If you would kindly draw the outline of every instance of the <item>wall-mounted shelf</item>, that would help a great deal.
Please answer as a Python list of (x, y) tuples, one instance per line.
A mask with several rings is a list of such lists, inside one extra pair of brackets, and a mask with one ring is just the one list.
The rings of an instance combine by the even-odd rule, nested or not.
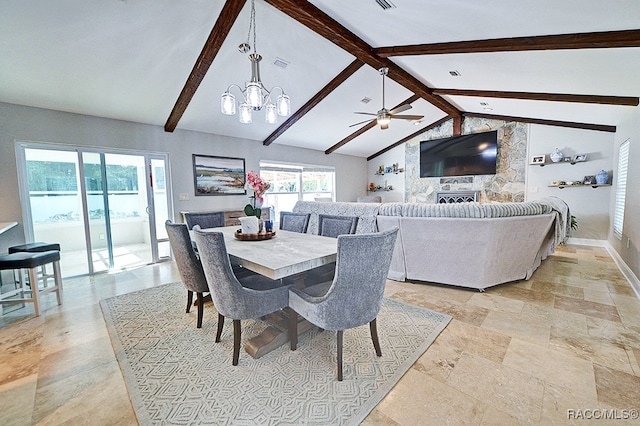
[(595, 188), (603, 186), (611, 186), (611, 184), (582, 184), (578, 185), (548, 185), (548, 187), (556, 187), (560, 189), (566, 188), (581, 187), (586, 187), (591, 186), (589, 187)]
[(402, 173), (404, 172), (404, 168), (399, 168), (398, 163), (394, 163), (391, 167), (380, 166), (378, 170), (378, 171), (375, 172), (375, 175), (396, 174)]

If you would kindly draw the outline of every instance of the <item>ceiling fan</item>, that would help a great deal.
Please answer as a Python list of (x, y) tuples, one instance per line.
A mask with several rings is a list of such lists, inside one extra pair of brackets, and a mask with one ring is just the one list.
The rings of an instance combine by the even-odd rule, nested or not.
[[(389, 125), (391, 119), (420, 120), (425, 117), (421, 115), (399, 115), (397, 114), (412, 108), (411, 104), (405, 104), (391, 110), (387, 110), (385, 107), (385, 77), (388, 73), (388, 67), (379, 68), (379, 72), (382, 76), (382, 98), (383, 104), (381, 109), (376, 113), (360, 112), (354, 112), (354, 114), (371, 115), (376, 116), (377, 124), (379, 124), (381, 129), (388, 129)], [(367, 120), (350, 125), (349, 127), (353, 127), (368, 122), (372, 121), (372, 119)]]

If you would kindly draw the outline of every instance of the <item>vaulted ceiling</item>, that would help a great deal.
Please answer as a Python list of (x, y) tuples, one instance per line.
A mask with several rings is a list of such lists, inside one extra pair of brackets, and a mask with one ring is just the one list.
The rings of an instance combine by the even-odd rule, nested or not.
[[(232, 84), (243, 85), (252, 72), (247, 55), (239, 53), (237, 46), (247, 40), (251, 0), (96, 0), (74, 1), (24, 0), (5, 3), (0, 19), (0, 101), (162, 126), (169, 132), (181, 129), (252, 139), (266, 145), (279, 144), (371, 158), (445, 120), (454, 118), (457, 126), (466, 116), (484, 116), (611, 132), (638, 103), (640, 92), (640, 3), (636, 0), (544, 0), (479, 2), (472, 0), (431, 1), (423, 0), (392, 0), (393, 9), (384, 10), (376, 0), (334, 1), (256, 0), (257, 50), (262, 56), (261, 75), (265, 87), (282, 86), (291, 98), (293, 115), (274, 125), (265, 124), (262, 111), (254, 113), (253, 124), (240, 124), (237, 117), (220, 114), (220, 95)], [(353, 112), (377, 112), (383, 105), (380, 67), (389, 67), (384, 103), (388, 109), (409, 102), (413, 107), (403, 114), (424, 115), (423, 120), (392, 120), (388, 129), (382, 131), (375, 122), (349, 127), (368, 118)]]

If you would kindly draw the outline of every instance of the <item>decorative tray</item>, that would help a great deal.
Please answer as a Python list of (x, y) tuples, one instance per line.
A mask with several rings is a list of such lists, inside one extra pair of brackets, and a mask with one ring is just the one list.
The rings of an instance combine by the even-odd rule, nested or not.
[(244, 241), (254, 241), (267, 240), (275, 237), (276, 233), (275, 231), (269, 232), (264, 232), (256, 234), (243, 234), (239, 228), (234, 234), (237, 239)]

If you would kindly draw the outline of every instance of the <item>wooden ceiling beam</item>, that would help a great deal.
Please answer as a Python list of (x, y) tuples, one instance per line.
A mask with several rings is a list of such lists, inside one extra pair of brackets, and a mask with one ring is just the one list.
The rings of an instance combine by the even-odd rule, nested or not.
[(553, 120), (509, 116), (486, 114), (470, 112), (462, 112), (463, 117), (474, 117), (499, 120), (508, 121), (513, 121), (525, 123), (537, 124), (562, 127), (599, 131), (616, 133), (616, 126), (597, 124), (573, 122)]
[(401, 145), (425, 132), (434, 128), (455, 117), (448, 116), (436, 121), (421, 129), (405, 137), (391, 145), (367, 157), (367, 161), (369, 161), (396, 147)]
[(394, 56), (425, 55), (517, 51), (551, 50), (572, 49), (590, 49), (611, 48), (640, 47), (640, 29), (630, 30), (565, 34), (491, 39), (451, 42), (399, 46), (383, 47), (373, 49), (373, 53), (382, 58), (386, 58)]
[(390, 78), (435, 106), (450, 115), (460, 115), (460, 111), (456, 107), (440, 97), (431, 93), (431, 89), (409, 73), (388, 59), (380, 57), (373, 53), (374, 49), (363, 40), (358, 37), (328, 15), (308, 1), (294, 0), (265, 0), (266, 2), (313, 31), (341, 48), (375, 69), (385, 67), (389, 68), (388, 78)]
[[(372, 128), (376, 127), (377, 123), (376, 118), (372, 118), (370, 123), (367, 124), (353, 133), (343, 139), (326, 150), (325, 149), (325, 154), (330, 154), (339, 148)], [(390, 109), (391, 110), (395, 109), (402, 105), (410, 104), (418, 100), (420, 97), (414, 94), (399, 104)]]
[(230, 30), (247, 0), (227, 0), (188, 78), (182, 90), (164, 127), (166, 132), (173, 132), (214, 60)]
[(628, 106), (639, 106), (639, 97), (620, 96), (586, 95), (566, 94), (544, 93), (504, 91), (473, 90), (459, 89), (433, 88), (432, 90), (433, 94), (444, 95), (478, 97), (501, 98), (561, 102), (584, 103)]
[(263, 145), (268, 146), (305, 115), (325, 98), (365, 64), (358, 59), (356, 59), (326, 85), (290, 117), (270, 135), (263, 141)]

